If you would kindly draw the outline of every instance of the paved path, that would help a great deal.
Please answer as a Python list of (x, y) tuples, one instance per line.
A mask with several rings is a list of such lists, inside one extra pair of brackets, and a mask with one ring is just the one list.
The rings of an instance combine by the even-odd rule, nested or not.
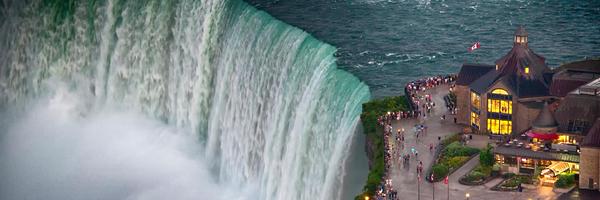
[[(472, 199), (501, 199), (505, 200), (512, 199), (556, 199), (558, 195), (552, 191), (551, 187), (541, 187), (534, 190), (524, 189), (524, 192), (503, 192), (493, 191), (489, 189), (502, 181), (501, 179), (495, 179), (484, 185), (478, 186), (466, 186), (458, 183), (458, 179), (476, 166), (479, 161), (478, 155), (460, 168), (449, 177), (449, 187), (441, 182), (433, 184), (422, 180), (418, 185), (416, 169), (418, 162), (413, 157), (408, 165), (400, 163), (397, 160), (392, 163), (391, 175), (394, 188), (398, 193), (399, 199), (407, 200), (416, 199), (432, 199), (435, 187), (435, 199), (466, 199), (464, 194), (469, 193)], [(419, 120), (415, 119), (396, 121), (392, 122), (393, 130), (405, 128), (405, 147), (402, 151), (402, 154), (407, 154), (413, 146), (419, 153), (419, 160), (422, 161), (426, 171), (433, 160), (433, 153), (429, 153), (429, 144), (437, 145), (439, 136), (443, 138), (453, 133), (462, 131), (462, 126), (454, 124), (452, 115), (447, 114), (445, 104), (443, 98), (448, 93), (449, 85), (442, 85), (421, 93), (422, 94), (430, 94), (436, 105), (429, 117)], [(488, 141), (487, 136), (473, 135), (473, 140), (469, 141), (469, 146), (480, 148), (485, 147)], [(428, 128), (427, 133), (423, 136), (419, 136), (418, 142), (412, 129), (419, 121), (423, 122)], [(442, 120), (441, 116), (445, 114), (447, 119)], [(392, 138), (395, 138), (395, 130)], [(448, 191), (451, 197), (448, 198)]]
[[(444, 138), (453, 133), (460, 132), (462, 127), (453, 123), (453, 116), (446, 113), (445, 103), (443, 99), (444, 95), (448, 94), (449, 85), (442, 85), (435, 88), (419, 93), (424, 94), (430, 94), (436, 106), (432, 109), (432, 113), (424, 119), (415, 119), (396, 121), (392, 124), (394, 130), (405, 128), (405, 138), (403, 154), (410, 152), (413, 147), (419, 152), (418, 159), (423, 162), (425, 172), (430, 165), (433, 159), (433, 153), (429, 153), (429, 144), (438, 145), (438, 136)], [(418, 163), (417, 159), (411, 158), (409, 165), (394, 162), (392, 166), (392, 180), (394, 187), (398, 192), (400, 199), (417, 199), (419, 187), (416, 180), (417, 175), (416, 171), (416, 167)], [(420, 190), (422, 199), (432, 199), (432, 184), (421, 179)], [(427, 133), (420, 136), (417, 142), (414, 132), (414, 126), (421, 121), (428, 127)], [(435, 184), (440, 196), (435, 195), (438, 198), (445, 197), (446, 192), (441, 193), (444, 184)], [(442, 120), (441, 116), (445, 114), (447, 119)]]

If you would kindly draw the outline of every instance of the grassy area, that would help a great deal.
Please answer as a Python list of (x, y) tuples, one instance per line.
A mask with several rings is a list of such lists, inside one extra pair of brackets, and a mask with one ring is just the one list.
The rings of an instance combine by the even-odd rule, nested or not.
[(371, 142), (371, 150), (373, 154), (370, 158), (372, 165), (369, 172), (367, 181), (363, 189), (363, 193), (355, 197), (355, 199), (364, 199), (364, 196), (373, 196), (377, 188), (382, 182), (382, 178), (384, 174), (384, 152), (383, 129), (378, 124), (377, 120), (379, 116), (382, 116), (388, 112), (393, 111), (408, 111), (409, 108), (407, 99), (403, 96), (398, 96), (394, 97), (389, 97), (382, 99), (376, 99), (363, 104), (361, 118), (364, 129), (364, 134), (366, 134), (367, 140)]
[(471, 156), (477, 154), (480, 150), (476, 148), (468, 147), (463, 145), (459, 142), (460, 136), (457, 134), (448, 138), (441, 143), (446, 144), (439, 158), (437, 163), (432, 166), (431, 172), (434, 176), (434, 181), (439, 181), (443, 179), (452, 171), (458, 168), (468, 161)]

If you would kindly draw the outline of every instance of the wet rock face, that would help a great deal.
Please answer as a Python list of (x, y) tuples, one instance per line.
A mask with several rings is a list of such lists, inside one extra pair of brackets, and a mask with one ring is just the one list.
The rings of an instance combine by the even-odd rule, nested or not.
[(365, 140), (365, 151), (367, 155), (368, 161), (368, 165), (370, 170), (372, 167), (373, 162), (375, 154), (375, 148), (376, 148), (373, 142), (370, 137), (366, 137)]

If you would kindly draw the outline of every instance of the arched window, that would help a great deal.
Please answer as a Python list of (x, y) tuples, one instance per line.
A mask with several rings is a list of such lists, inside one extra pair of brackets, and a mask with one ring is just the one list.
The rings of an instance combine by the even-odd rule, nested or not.
[(493, 94), (508, 95), (510, 94), (505, 90), (503, 89), (495, 89), (492, 91), (492, 95)]
[[(512, 101), (505, 98), (491, 97), (489, 97), (487, 101), (488, 112), (499, 113), (508, 114), (512, 114)], [(507, 90), (501, 89), (502, 88), (499, 88), (492, 90), (491, 94), (506, 96), (510, 96)]]

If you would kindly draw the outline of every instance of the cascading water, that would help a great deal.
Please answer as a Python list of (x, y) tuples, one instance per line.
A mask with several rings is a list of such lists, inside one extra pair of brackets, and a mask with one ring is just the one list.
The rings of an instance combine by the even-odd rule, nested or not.
[[(215, 179), (217, 187), (248, 189), (253, 196), (246, 198), (271, 199), (340, 199), (343, 169), (354, 130), (359, 120), (361, 104), (369, 98), (368, 88), (352, 75), (336, 68), (334, 54), (335, 48), (319, 41), (302, 31), (279, 21), (239, 0), (223, 1), (216, 0), (140, 1), (113, 0), (101, 1), (74, 1), (50, 0), (26, 2), (5, 0), (0, 3), (0, 107), (5, 114), (10, 110), (25, 111), (38, 100), (65, 95), (77, 99), (76, 108), (51, 112), (76, 112), (78, 117), (104, 124), (105, 110), (138, 112), (184, 132), (193, 133), (202, 155), (197, 155), (215, 175), (205, 179)], [(21, 179), (18, 163), (29, 163), (28, 153), (18, 157), (16, 149), (26, 149), (35, 142), (22, 144), (19, 148), (10, 148), (22, 143), (12, 140), (14, 132), (41, 131), (46, 129), (27, 129), (4, 122), (1, 126), (9, 133), (2, 133), (0, 159), (0, 174)], [(1, 186), (22, 188), (11, 192), (9, 198), (21, 197), (19, 191), (29, 191), (28, 184), (12, 186), (6, 180), (0, 181)], [(125, 197), (131, 198), (160, 197), (160, 195), (140, 195), (138, 190), (132, 190)], [(115, 190), (126, 194), (129, 187), (110, 187), (102, 190)], [(29, 118), (20, 124), (39, 122)], [(140, 128), (139, 132), (153, 132)], [(65, 194), (72, 192), (65, 186)], [(192, 176), (203, 173), (185, 173)], [(52, 184), (40, 181), (39, 185)], [(99, 141), (115, 142), (108, 139)], [(53, 118), (40, 118), (47, 121)]]

